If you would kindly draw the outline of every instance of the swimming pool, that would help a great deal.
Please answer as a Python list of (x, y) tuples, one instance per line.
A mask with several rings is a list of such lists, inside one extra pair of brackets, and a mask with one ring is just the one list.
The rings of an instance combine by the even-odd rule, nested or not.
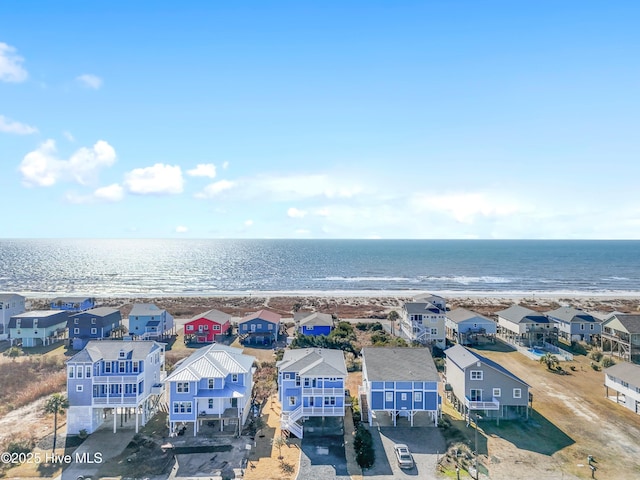
[(536, 347), (532, 348), (529, 348), (528, 351), (535, 356), (539, 358), (545, 355), (547, 352), (538, 348), (534, 348)]

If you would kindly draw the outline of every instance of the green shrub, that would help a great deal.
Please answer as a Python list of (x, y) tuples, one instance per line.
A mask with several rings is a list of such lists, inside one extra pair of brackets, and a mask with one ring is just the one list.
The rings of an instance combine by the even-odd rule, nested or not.
[(592, 362), (591, 365), (590, 365), (592, 369), (596, 371), (600, 371), (600, 366), (597, 364)]
[(604, 357), (601, 363), (603, 368), (607, 368), (612, 366), (616, 364), (612, 357)]
[(373, 440), (370, 432), (361, 424), (360, 424), (357, 430), (354, 441), (354, 447), (356, 454), (356, 460), (361, 468), (368, 468), (374, 465), (375, 459), (375, 451), (373, 445)]
[(602, 359), (603, 355), (604, 354), (600, 351), (592, 351), (589, 355), (591, 359), (597, 362), (598, 362)]

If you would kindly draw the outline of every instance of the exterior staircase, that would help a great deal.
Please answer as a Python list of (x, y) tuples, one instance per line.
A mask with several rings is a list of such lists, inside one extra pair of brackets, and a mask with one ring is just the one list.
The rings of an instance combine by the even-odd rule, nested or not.
[(283, 436), (288, 437), (292, 434), (299, 438), (303, 438), (303, 426), (297, 421), (303, 417), (303, 410), (302, 406), (300, 406), (292, 411), (288, 412), (284, 412), (281, 414), (280, 425)]
[(368, 404), (367, 397), (365, 393), (360, 393), (360, 397), (359, 402), (360, 400), (361, 421), (364, 422), (369, 423), (369, 409)]

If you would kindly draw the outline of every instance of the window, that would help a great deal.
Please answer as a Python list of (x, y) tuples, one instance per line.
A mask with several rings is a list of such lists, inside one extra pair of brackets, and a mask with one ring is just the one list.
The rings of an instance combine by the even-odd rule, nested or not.
[(213, 331), (220, 331), (221, 328), (220, 325), (213, 325), (212, 328)]
[(520, 398), (522, 397), (522, 393), (520, 388), (514, 388), (513, 391), (513, 398)]
[(431, 328), (430, 331), (431, 335), (436, 335), (437, 337), (438, 333), (438, 329), (436, 328)]
[(80, 329), (78, 328), (74, 328), (74, 334), (78, 334), (80, 333)]
[(248, 330), (248, 326), (249, 325), (245, 324), (243, 325), (242, 326), (242, 330), (246, 331)]
[(470, 380), (483, 380), (483, 371), (472, 370), (471, 372), (470, 370)]
[(284, 375), (284, 379), (291, 379), (292, 377), (290, 373), (285, 373)]
[(76, 392), (82, 392), (83, 390), (83, 385), (76, 385)]
[(208, 331), (209, 329), (209, 325), (204, 325), (204, 331)]
[(79, 319), (77, 318), (74, 319), (74, 323), (76, 326), (79, 322)]
[(307, 326), (306, 329), (307, 330), (311, 331), (314, 328), (313, 325), (309, 325), (311, 326)]
[(581, 330), (585, 330), (585, 324), (580, 324), (580, 328)]
[(407, 399), (407, 393), (401, 393), (401, 399), (402, 401), (406, 401)]
[(111, 373), (112, 369), (112, 367), (111, 362), (105, 362), (104, 365), (104, 372), (107, 373)]
[(393, 400), (393, 392), (389, 391), (387, 392), (385, 392), (385, 401), (388, 402), (392, 402)]
[(324, 397), (324, 405), (327, 406), (335, 406), (336, 402), (336, 401), (335, 397), (331, 396), (332, 397)]
[(431, 323), (437, 323), (438, 319), (437, 316), (431, 316)]
[(255, 324), (251, 324), (251, 331), (254, 332), (256, 331), (256, 326)]
[(297, 373), (295, 377), (295, 382), (296, 386), (300, 386), (301, 382), (300, 381), (300, 377)]
[(238, 374), (232, 374), (231, 378), (231, 382), (236, 383), (238, 382)]
[(215, 382), (213, 378), (209, 378), (208, 381), (208, 389), (213, 389), (215, 388), (214, 385)]
[(79, 366), (77, 369), (77, 378), (83, 378), (83, 370), (82, 366)]
[(419, 403), (422, 402), (422, 392), (420, 391), (416, 391), (414, 394), (414, 401)]
[(96, 322), (96, 318), (91, 318), (91, 324), (94, 324), (95, 326)]
[(119, 358), (126, 358), (126, 353), (122, 350), (120, 351), (119, 352)]
[(119, 366), (119, 373), (125, 373), (126, 371), (126, 362), (118, 362)]
[(95, 334), (93, 335), (97, 334), (97, 328), (91, 328), (91, 334)]
[(187, 382), (177, 382), (176, 385), (176, 392), (179, 393), (189, 393), (189, 383)]
[(70, 366), (68, 370), (68, 377), (70, 378), (74, 378), (75, 368), (72, 366)]
[(187, 331), (193, 331), (193, 325), (187, 325), (186, 328)]
[(208, 409), (210, 409), (210, 410), (214, 408), (214, 400), (210, 398), (209, 400), (208, 398)]
[(501, 396), (501, 389), (499, 388), (493, 388), (492, 393), (494, 395), (492, 396), (497, 398)]
[(294, 406), (296, 403), (296, 397), (294, 396), (290, 396), (289, 399), (289, 406)]
[(90, 366), (86, 366), (86, 378), (90, 378), (91, 376), (91, 368)]
[(590, 324), (590, 330), (594, 330), (595, 325), (594, 324)]
[(268, 326), (268, 330), (273, 330), (273, 324), (269, 323)]
[(174, 405), (174, 413), (191, 413), (192, 411), (192, 402), (174, 402), (173, 407)]
[(138, 373), (139, 371), (139, 365), (140, 365), (138, 361), (134, 361), (132, 364), (132, 369), (133, 373)]

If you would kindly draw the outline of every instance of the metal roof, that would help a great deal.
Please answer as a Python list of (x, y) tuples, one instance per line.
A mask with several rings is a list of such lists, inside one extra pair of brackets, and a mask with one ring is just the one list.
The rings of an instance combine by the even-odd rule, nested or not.
[(196, 381), (203, 378), (224, 378), (230, 374), (237, 373), (248, 373), (252, 367), (256, 357), (242, 354), (242, 349), (215, 344), (202, 348), (177, 364), (175, 370), (167, 377), (166, 381)]
[(635, 387), (640, 387), (640, 365), (627, 362), (622, 362), (607, 368), (604, 370), (606, 374), (626, 382)]
[(491, 367), (500, 372), (512, 378), (525, 385), (529, 386), (528, 384), (512, 373), (501, 365), (494, 361), (475, 352), (473, 352), (459, 344), (457, 344), (444, 351), (446, 357), (463, 370), (479, 362)]
[(494, 314), (516, 324), (523, 323), (539, 323), (544, 324), (549, 323), (549, 319), (545, 315), (525, 307), (518, 305), (514, 305), (506, 309), (498, 311)]
[(452, 310), (447, 313), (447, 318), (453, 322), (457, 324), (468, 320), (475, 319), (479, 319), (488, 322), (495, 323), (493, 320), (475, 312), (462, 308), (459, 308)]
[(164, 350), (164, 345), (154, 341), (133, 341), (111, 340), (104, 340), (100, 341), (89, 341), (83, 350), (72, 357), (68, 362), (85, 361), (87, 354), (92, 362), (103, 360), (121, 360), (120, 352), (125, 352), (124, 358), (127, 360), (145, 360), (149, 354), (157, 350)]
[(343, 350), (318, 348), (306, 348), (302, 349), (285, 350), (283, 358), (277, 365), (279, 371), (284, 371), (297, 373), (301, 376), (346, 376), (347, 372), (344, 358), (344, 354)]

